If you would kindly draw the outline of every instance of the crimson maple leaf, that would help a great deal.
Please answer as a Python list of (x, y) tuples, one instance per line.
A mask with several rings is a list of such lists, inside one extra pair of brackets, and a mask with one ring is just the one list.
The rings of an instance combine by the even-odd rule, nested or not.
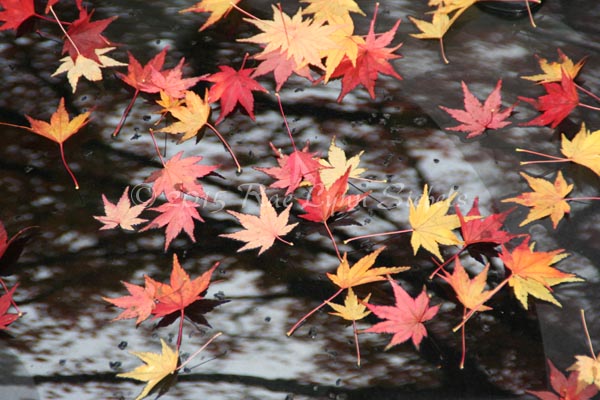
[(403, 79), (394, 69), (388, 61), (402, 57), (394, 53), (402, 44), (392, 47), (386, 47), (393, 39), (400, 23), (399, 19), (390, 30), (384, 33), (375, 35), (374, 28), (376, 17), (376, 12), (371, 22), (369, 31), (365, 38), (365, 43), (358, 43), (358, 54), (355, 63), (345, 57), (332, 74), (331, 78), (342, 77), (342, 89), (337, 101), (341, 102), (345, 95), (361, 83), (367, 89), (372, 99), (375, 99), (374, 86), (379, 73), (392, 76), (398, 79)]
[(157, 197), (164, 192), (167, 197), (170, 197), (170, 193), (174, 191), (181, 192), (202, 198), (208, 198), (201, 184), (197, 182), (197, 179), (207, 175), (219, 167), (216, 165), (211, 166), (205, 165), (195, 165), (204, 158), (200, 156), (189, 157), (182, 159), (183, 150), (167, 161), (162, 169), (154, 172), (145, 180), (146, 183), (151, 182), (155, 182), (152, 188), (153, 195)]
[(0, 31), (13, 29), (16, 31), (30, 18), (35, 16), (34, 1), (32, 0), (0, 0), (0, 5), (4, 10), (0, 12), (0, 22), (4, 21), (4, 24), (0, 26)]
[(93, 217), (105, 225), (98, 229), (103, 230), (116, 228), (118, 226), (125, 230), (134, 230), (133, 226), (147, 221), (146, 219), (138, 218), (138, 217), (145, 208), (148, 203), (146, 202), (136, 205), (132, 207), (129, 198), (129, 187), (126, 187), (117, 204), (114, 204), (109, 201), (103, 193), (102, 197), (104, 205), (105, 216), (95, 216)]
[(116, 75), (127, 84), (138, 91), (142, 91), (142, 85), (151, 79), (152, 69), (160, 71), (163, 67), (168, 47), (165, 47), (142, 67), (139, 61), (128, 50), (128, 71), (127, 75), (116, 71)]
[(423, 323), (431, 319), (437, 314), (440, 305), (429, 307), (429, 298), (424, 288), (416, 298), (412, 298), (403, 288), (390, 278), (388, 278), (393, 290), (396, 304), (392, 306), (365, 304), (371, 312), (380, 318), (387, 321), (380, 322), (362, 332), (381, 333), (393, 333), (394, 335), (385, 350), (411, 339), (416, 348), (418, 349), (423, 338), (427, 336), (427, 331)]
[(498, 80), (496, 87), (490, 94), (483, 104), (470, 92), (465, 82), (461, 82), (464, 96), (464, 110), (447, 108), (443, 106), (438, 106), (445, 111), (462, 124), (452, 127), (446, 129), (455, 131), (468, 132), (467, 139), (481, 135), (487, 129), (499, 129), (511, 124), (506, 120), (513, 111), (514, 105), (501, 110), (501, 96), (500, 92), (502, 84), (502, 80)]
[(181, 58), (180, 62), (173, 68), (168, 70), (160, 71), (154, 66), (150, 66), (150, 79), (144, 82), (139, 84), (140, 91), (151, 93), (158, 93), (162, 90), (168, 95), (173, 98), (183, 98), (187, 89), (193, 86), (205, 76), (203, 76), (188, 78), (182, 78), (183, 73), (182, 69), (186, 58)]
[(478, 206), (478, 197), (476, 197), (473, 202), (472, 208), (467, 214), (465, 218), (456, 204), (455, 209), (461, 225), (461, 231), (465, 247), (482, 243), (491, 243), (495, 245), (501, 245), (518, 236), (501, 229), (507, 216), (515, 209), (513, 208), (501, 213), (495, 213), (482, 219)]
[(194, 220), (205, 222), (199, 214), (196, 208), (200, 204), (181, 198), (183, 197), (177, 197), (157, 207), (151, 208), (148, 210), (159, 212), (160, 214), (139, 231), (142, 232), (150, 229), (166, 227), (165, 238), (165, 252), (173, 239), (183, 230), (194, 243), (196, 240), (194, 234)]
[(10, 324), (17, 320), (20, 316), (20, 314), (8, 313), (8, 311), (13, 301), (12, 297), (16, 288), (17, 288), (18, 284), (15, 284), (10, 290), (0, 297), (0, 330), (7, 329)]
[(215, 83), (209, 90), (209, 102), (215, 102), (220, 101), (221, 111), (219, 117), (214, 124), (219, 124), (226, 116), (232, 112), (238, 103), (244, 108), (252, 120), (254, 120), (254, 99), (251, 91), (258, 91), (267, 92), (267, 90), (256, 81), (249, 76), (254, 72), (254, 68), (245, 68), (241, 67), (239, 71), (227, 66), (219, 66), (220, 72), (206, 76), (203, 80)]
[(298, 216), (304, 219), (315, 222), (325, 222), (336, 212), (343, 212), (351, 210), (363, 199), (370, 194), (368, 192), (357, 195), (351, 195), (345, 196), (348, 184), (348, 177), (350, 173), (350, 167), (343, 176), (339, 178), (327, 189), (318, 176), (311, 194), (310, 199), (306, 200), (300, 199), (298, 201), (306, 213)]
[(318, 171), (323, 167), (316, 156), (316, 153), (311, 153), (307, 150), (309, 146), (308, 142), (302, 150), (295, 149), (290, 155), (286, 155), (274, 147), (271, 142), (270, 146), (276, 154), (279, 167), (262, 168), (258, 167), (256, 169), (278, 180), (269, 186), (273, 188), (287, 188), (286, 195), (293, 193), (304, 179), (314, 184), (319, 175)]
[(533, 105), (539, 111), (543, 113), (529, 122), (520, 124), (524, 126), (541, 126), (550, 125), (553, 129), (568, 116), (573, 109), (579, 105), (579, 98), (573, 78), (563, 71), (561, 82), (541, 83), (548, 94), (541, 96), (537, 99), (523, 97), (519, 96), (519, 99)]
[(550, 374), (549, 375), (551, 387), (557, 394), (547, 391), (526, 391), (542, 400), (587, 400), (593, 398), (598, 392), (598, 388), (593, 384), (586, 385), (582, 386), (578, 384), (578, 379), (579, 373), (576, 371), (572, 371), (567, 379), (564, 374), (557, 369), (549, 359), (547, 360), (550, 370)]
[(79, 54), (83, 55), (85, 58), (93, 60), (100, 64), (102, 64), (96, 52), (97, 49), (113, 46), (113, 44), (101, 34), (107, 27), (118, 16), (115, 16), (100, 20), (91, 22), (91, 18), (94, 11), (88, 14), (85, 8), (80, 7), (79, 12), (79, 18), (71, 23), (67, 29), (67, 33), (71, 40), (65, 40), (62, 51), (62, 55), (68, 52), (74, 62)]

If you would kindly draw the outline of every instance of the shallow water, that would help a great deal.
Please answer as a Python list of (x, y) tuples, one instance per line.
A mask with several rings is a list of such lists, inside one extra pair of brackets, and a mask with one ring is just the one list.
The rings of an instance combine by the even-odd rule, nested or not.
[[(237, 223), (221, 207), (255, 214), (257, 185), (271, 182), (252, 167), (275, 165), (268, 143), (290, 149), (274, 96), (256, 96), (256, 123), (237, 112), (219, 125), (245, 168), (240, 176), (218, 139), (208, 132), (199, 144), (160, 142), (169, 157), (180, 151), (205, 157), (201, 164), (220, 164), (219, 174), (202, 180), (208, 194), (218, 201), (200, 211), (206, 222), (195, 224), (196, 244), (180, 234), (165, 255), (163, 229), (134, 234), (117, 230), (101, 231), (92, 216), (102, 214), (102, 193), (115, 202), (127, 185), (136, 188), (136, 195), (145, 196), (144, 179), (160, 165), (147, 132), (157, 118), (150, 104), (139, 98), (117, 140), (109, 137), (132, 94), (108, 71), (101, 83), (81, 81), (74, 96), (64, 76), (50, 77), (59, 60), (60, 45), (32, 34), (16, 39), (11, 31), (0, 35), (0, 120), (25, 125), (24, 114), (46, 120), (63, 95), (71, 115), (93, 108), (93, 122), (65, 143), (66, 156), (82, 187), (76, 192), (62, 166), (57, 145), (25, 131), (2, 127), (0, 216), (10, 235), (31, 224), (39, 226), (39, 234), (29, 243), (9, 284), (19, 280), (16, 300), (26, 315), (0, 336), (1, 369), (5, 376), (16, 376), (22, 398), (57, 399), (135, 398), (142, 386), (115, 377), (115, 372), (128, 371), (140, 363), (126, 351), (159, 350), (159, 337), (174, 340), (177, 325), (153, 331), (150, 321), (135, 329), (133, 321), (110, 322), (118, 313), (100, 298), (125, 295), (121, 280), (142, 285), (144, 273), (165, 282), (171, 269), (171, 252), (175, 252), (192, 278), (221, 261), (207, 297), (222, 296), (231, 301), (206, 315), (213, 329), (186, 327), (182, 351), (192, 353), (217, 331), (224, 333), (202, 353), (191, 372), (182, 374), (164, 399), (439, 399), (526, 398), (525, 389), (542, 390), (546, 384), (546, 356), (563, 370), (573, 362), (573, 355), (588, 353), (577, 310), (586, 308), (591, 337), (600, 340), (599, 293), (598, 204), (574, 203), (572, 215), (554, 231), (548, 221), (517, 227), (527, 211), (520, 207), (507, 224), (513, 231), (532, 233), (540, 250), (564, 248), (572, 255), (558, 266), (585, 278), (588, 283), (557, 286), (554, 293), (564, 308), (533, 302), (527, 312), (506, 292), (493, 302), (494, 311), (474, 316), (467, 326), (468, 361), (464, 370), (459, 370), (460, 335), (450, 333), (462, 315), (445, 286), (436, 281), (426, 283), (434, 304), (442, 304), (442, 311), (427, 326), (430, 336), (417, 352), (410, 342), (382, 352), (389, 339), (386, 335), (360, 335), (362, 366), (356, 367), (352, 328), (323, 312), (316, 314), (290, 338), (284, 335), (295, 321), (334, 291), (325, 275), (339, 264), (330, 242), (320, 225), (302, 224), (290, 235), (295, 247), (277, 244), (258, 258), (255, 251), (236, 253), (240, 243), (216, 236), (237, 229)], [(503, 79), (503, 105), (513, 104), (519, 96), (538, 97), (540, 90), (518, 76), (538, 73), (536, 54), (554, 61), (558, 47), (575, 60), (588, 56), (582, 75), (586, 87), (600, 93), (600, 32), (596, 24), (600, 9), (594, 2), (548, 0), (535, 17), (538, 28), (532, 28), (526, 19), (506, 20), (474, 8), (465, 13), (444, 40), (451, 64), (443, 65), (436, 41), (419, 41), (407, 35), (416, 31), (406, 16), (422, 16), (427, 9), (425, 2), (382, 1), (376, 31), (387, 31), (398, 17), (403, 20), (393, 43), (404, 42), (394, 66), (404, 79), (379, 78), (374, 102), (362, 88), (349, 93), (341, 104), (336, 103), (340, 83), (310, 87), (303, 79), (291, 79), (280, 92), (296, 143), (311, 142), (311, 149), (325, 154), (333, 135), (349, 155), (365, 150), (361, 163), (372, 177), (387, 183), (356, 183), (360, 190), (373, 190), (372, 198), (348, 219), (365, 227), (333, 223), (339, 242), (358, 233), (383, 232), (407, 225), (408, 198), (416, 200), (427, 182), (437, 197), (459, 190), (458, 204), (465, 213), (478, 196), (483, 213), (509, 208), (498, 200), (525, 190), (515, 146), (557, 154), (560, 132), (575, 133), (583, 120), (591, 130), (600, 129), (600, 113), (577, 108), (559, 129), (510, 127), (467, 141), (443, 128), (454, 123), (437, 105), (461, 108), (460, 80), (483, 99), (499, 80)], [(170, 45), (166, 66), (173, 67), (182, 55), (188, 60), (187, 77), (215, 72), (217, 64), (240, 66), (244, 52), (256, 49), (233, 41), (237, 37), (255, 32), (236, 17), (198, 34), (204, 17), (176, 13), (190, 2), (164, 1), (93, 2), (96, 19), (119, 15), (104, 34), (121, 45), (112, 57), (125, 62), (128, 49), (143, 63), (164, 46)], [(412, 271), (397, 275), (404, 288), (417, 292), (434, 266), (423, 250), (413, 257), (408, 235), (354, 242), (341, 248), (354, 260), (383, 243), (388, 246), (377, 265), (413, 265)], [(579, 167), (567, 165), (561, 168), (587, 196), (598, 192), (598, 177)], [(243, 8), (267, 18), (267, 3), (247, 1)], [(518, 105), (514, 119), (525, 122), (536, 115), (530, 106)], [(375, 304), (386, 300), (386, 286), (373, 286)], [(554, 167), (527, 168), (527, 172), (553, 175)], [(375, 3), (361, 0), (360, 6), (370, 17)], [(360, 18), (356, 30), (366, 33), (369, 20)], [(284, 10), (295, 13), (298, 3), (285, 1)], [(271, 77), (260, 81), (273, 91)], [(7, 380), (0, 379), (0, 388), (8, 391)]]

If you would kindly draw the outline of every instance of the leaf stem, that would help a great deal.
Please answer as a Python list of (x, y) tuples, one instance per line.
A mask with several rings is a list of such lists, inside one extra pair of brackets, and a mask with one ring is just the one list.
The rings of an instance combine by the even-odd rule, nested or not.
[(81, 55), (81, 53), (77, 46), (67, 32), (62, 25), (53, 8), (53, 6), (48, 7), (50, 10), (57, 22), (59, 27), (65, 35), (67, 40), (68, 40), (76, 51), (78, 55)]
[(359, 368), (361, 364), (360, 349), (356, 324), (356, 320), (352, 320), (353, 329), (355, 345), (357, 357), (357, 365)]
[(277, 97), (279, 108), (287, 130), (288, 135), (291, 141), (294, 151), (297, 151), (297, 147), (296, 147), (294, 139), (293, 139), (291, 131), (286, 117), (283, 108), (281, 100), (279, 93), (275, 93), (276, 98)]
[(600, 107), (597, 107), (586, 104), (580, 102), (578, 105), (582, 107), (597, 111), (600, 111)]
[(584, 330), (584, 334), (585, 332), (587, 342), (593, 359), (597, 362), (597, 360), (593, 347), (591, 339), (587, 325), (585, 317), (585, 311), (584, 309), (580, 309), (580, 313)]
[(600, 97), (599, 97), (590, 91), (581, 86), (576, 83), (575, 84), (576, 88), (577, 88), (586, 94), (591, 97), (595, 100), (599, 102), (600, 102)]
[(64, 144), (59, 142), (59, 145), (61, 157), (63, 164), (65, 168), (71, 177), (74, 183), (76, 191), (77, 190), (79, 189), (79, 185), (77, 180), (71, 169), (69, 167), (66, 161), (64, 153), (63, 145)]
[(339, 250), (332, 233), (328, 225), (326, 220), (323, 221), (325, 227), (332, 242), (337, 256), (340, 261), (342, 261), (342, 258), (339, 252)]
[(353, 237), (349, 239), (344, 240), (343, 244), (346, 244), (356, 240), (361, 239), (380, 236), (386, 235), (399, 234), (404, 233), (413, 232), (413, 229), (409, 229), (405, 230), (401, 230), (384, 232), (380, 233), (370, 234)]
[(449, 64), (449, 61), (446, 56), (445, 53), (444, 45), (443, 41), (443, 37), (440, 37), (439, 39), (441, 55), (443, 60), (445, 64)]
[(165, 162), (161, 153), (155, 137), (153, 129), (150, 128), (149, 130), (155, 149), (160, 160), (164, 168), (166, 166)]
[(242, 172), (242, 169), (233, 151), (228, 143), (225, 139), (220, 133), (214, 126), (207, 122), (204, 124), (209, 127), (217, 136), (221, 141), (228, 151), (232, 157), (237, 169), (237, 172), (240, 173)]
[(178, 334), (177, 342), (176, 347), (179, 352), (180, 349), (182, 340), (183, 332), (183, 325), (185, 316), (184, 312), (184, 308), (181, 308), (180, 311), (180, 320)]
[(140, 92), (139, 88), (136, 88), (134, 95), (130, 102), (126, 108), (117, 126), (113, 132), (111, 137), (116, 137), (119, 133), (124, 123)]
[(210, 338), (202, 347), (195, 352), (189, 357), (188, 357), (186, 361), (182, 363), (179, 367), (176, 368), (176, 371), (181, 369), (183, 368), (193, 359), (201, 352), (213, 341), (218, 337), (222, 335), (222, 332), (218, 332)]
[(336, 292), (331, 296), (331, 297), (324, 301), (319, 305), (312, 310), (295, 323), (292, 327), (286, 334), (288, 337), (292, 335), (297, 328), (307, 319), (324, 306), (329, 302), (333, 301), (345, 288), (341, 288)]

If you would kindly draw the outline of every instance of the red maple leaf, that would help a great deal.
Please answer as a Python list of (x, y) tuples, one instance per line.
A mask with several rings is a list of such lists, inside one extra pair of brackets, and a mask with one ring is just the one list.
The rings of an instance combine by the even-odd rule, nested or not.
[(189, 157), (182, 159), (183, 150), (167, 161), (162, 169), (154, 172), (144, 182), (154, 182), (153, 189), (153, 195), (157, 197), (164, 192), (167, 198), (171, 197), (170, 193), (174, 191), (186, 193), (196, 197), (208, 198), (201, 184), (197, 182), (197, 179), (207, 175), (219, 167), (216, 165), (211, 166), (205, 165), (195, 165), (204, 158), (200, 156)]
[(474, 217), (472, 218), (465, 218), (456, 204), (455, 209), (461, 225), (461, 231), (465, 247), (475, 244), (482, 243), (492, 243), (497, 246), (503, 244), (518, 236), (501, 229), (506, 218), (514, 209), (514, 208), (501, 213), (496, 213), (484, 218), (476, 218), (481, 216), (478, 206), (478, 197), (475, 197), (471, 210), (467, 213), (466, 217)]
[(351, 210), (363, 199), (370, 194), (369, 192), (358, 195), (351, 195), (345, 196), (348, 185), (349, 168), (343, 176), (339, 178), (327, 189), (318, 176), (309, 200), (298, 200), (300, 204), (306, 213), (298, 216), (304, 219), (315, 222), (325, 222), (336, 212), (343, 212)]
[(16, 262), (23, 250), (26, 244), (37, 231), (39, 227), (35, 226), (27, 227), (19, 231), (12, 237), (8, 240), (8, 235), (2, 222), (0, 220), (0, 276), (7, 276), (13, 274), (12, 267), (15, 262)]
[(386, 47), (393, 39), (400, 23), (399, 19), (390, 30), (382, 34), (375, 34), (374, 29), (376, 18), (376, 12), (371, 22), (369, 31), (365, 38), (365, 43), (358, 43), (358, 55), (354, 65), (346, 56), (332, 74), (331, 78), (342, 77), (342, 89), (337, 101), (341, 102), (345, 95), (361, 83), (367, 89), (372, 99), (375, 99), (374, 86), (379, 73), (392, 76), (398, 79), (403, 79), (394, 69), (388, 61), (402, 57), (394, 53), (402, 44), (390, 48)]
[(0, 26), (0, 31), (13, 29), (17, 32), (22, 24), (26, 22), (30, 18), (35, 16), (34, 1), (32, 0), (0, 0), (0, 5), (4, 10), (0, 12), (0, 22), (4, 21), (4, 25)]
[(185, 308), (198, 300), (202, 299), (202, 294), (205, 293), (209, 286), (212, 274), (219, 264), (217, 261), (209, 270), (193, 280), (191, 280), (188, 274), (184, 271), (179, 262), (176, 253), (173, 256), (173, 266), (170, 278), (170, 284), (165, 284), (157, 282), (154, 283), (156, 291), (155, 296), (157, 303), (152, 313), (155, 319), (177, 311), (183, 312)]
[(155, 285), (156, 281), (145, 275), (145, 285), (144, 287), (126, 282), (122, 282), (130, 294), (131, 295), (114, 298), (101, 297), (106, 301), (120, 308), (126, 309), (113, 320), (117, 320), (133, 318), (137, 318), (136, 323), (138, 325), (149, 317), (156, 306), (155, 299), (156, 290)]
[(171, 242), (182, 230), (185, 231), (192, 241), (195, 242), (194, 229), (194, 220), (205, 222), (199, 214), (196, 208), (200, 204), (181, 198), (183, 197), (177, 197), (157, 207), (151, 208), (148, 210), (159, 212), (160, 214), (139, 231), (142, 232), (150, 229), (166, 227), (165, 238), (165, 252)]
[(438, 106), (445, 111), (462, 124), (452, 127), (446, 129), (455, 131), (468, 132), (467, 139), (481, 135), (487, 129), (499, 129), (511, 124), (506, 120), (513, 111), (514, 105), (501, 110), (501, 91), (502, 80), (498, 80), (496, 87), (490, 94), (483, 104), (470, 92), (464, 81), (461, 83), (464, 95), (464, 110), (447, 108), (443, 106)]
[(256, 169), (278, 180), (269, 186), (273, 188), (287, 188), (286, 195), (293, 193), (304, 179), (312, 183), (317, 182), (319, 169), (323, 167), (316, 156), (316, 153), (311, 153), (307, 150), (309, 146), (308, 142), (302, 150), (295, 150), (289, 155), (283, 154), (270, 143), (271, 147), (276, 154), (279, 167), (262, 168), (258, 167)]
[(150, 75), (150, 79), (143, 83), (139, 83), (140, 90), (149, 93), (157, 93), (163, 91), (172, 98), (183, 98), (187, 89), (193, 86), (205, 76), (203, 76), (188, 78), (182, 78), (183, 73), (182, 69), (186, 58), (181, 58), (180, 62), (173, 68), (168, 70), (160, 71), (156, 68), (150, 65), (151, 74)]
[(116, 71), (117, 76), (130, 86), (136, 89), (136, 91), (144, 91), (141, 87), (143, 84), (151, 79), (152, 69), (159, 71), (161, 70), (164, 64), (166, 53), (169, 47), (165, 47), (143, 66), (139, 62), (128, 50), (128, 55), (129, 59), (128, 64), (128, 71), (127, 75)]
[(587, 400), (593, 398), (598, 392), (598, 388), (593, 384), (586, 385), (582, 386), (578, 384), (578, 379), (579, 373), (576, 371), (572, 371), (567, 379), (564, 374), (557, 369), (549, 359), (547, 360), (550, 370), (550, 375), (549, 375), (551, 387), (557, 394), (547, 391), (526, 391), (542, 400)]
[(394, 333), (393, 337), (385, 349), (387, 350), (393, 346), (404, 342), (411, 339), (417, 350), (423, 338), (427, 336), (427, 331), (423, 323), (431, 319), (438, 313), (439, 305), (429, 307), (429, 298), (424, 288), (416, 298), (412, 298), (404, 289), (393, 280), (388, 278), (389, 281), (392, 286), (396, 302), (394, 306), (390, 306), (365, 304), (371, 312), (380, 318), (387, 320), (380, 322), (362, 332), (381, 333)]
[(253, 56), (254, 59), (262, 61), (256, 68), (252, 75), (253, 78), (265, 75), (272, 71), (273, 72), (276, 84), (276, 91), (280, 91), (282, 86), (293, 73), (297, 75), (305, 78), (312, 82), (314, 80), (310, 72), (310, 67), (306, 65), (299, 67), (294, 57), (287, 58), (286, 53), (282, 53), (278, 49), (267, 53), (260, 53)]
[(563, 71), (562, 78), (560, 83), (555, 82), (545, 83), (542, 84), (548, 94), (541, 96), (537, 99), (523, 97), (519, 96), (519, 99), (533, 105), (539, 111), (543, 113), (529, 122), (520, 124), (524, 126), (541, 126), (550, 125), (553, 129), (568, 116), (573, 109), (579, 105), (579, 99), (573, 79), (568, 74)]
[(243, 65), (238, 71), (228, 66), (219, 66), (220, 72), (214, 73), (202, 79), (204, 80), (215, 83), (209, 90), (209, 102), (215, 102), (220, 101), (221, 111), (219, 116), (215, 123), (219, 124), (226, 116), (232, 112), (238, 103), (244, 108), (252, 120), (254, 120), (254, 99), (251, 91), (258, 91), (267, 92), (267, 90), (256, 81), (249, 76), (254, 72), (254, 68), (243, 68)]
[(15, 284), (10, 290), (0, 297), (0, 330), (7, 329), (9, 325), (18, 319), (20, 315), (13, 313), (7, 313), (13, 301), (12, 297), (16, 288), (19, 284)]
[(74, 62), (77, 58), (78, 54), (102, 64), (96, 52), (97, 49), (100, 49), (114, 45), (101, 34), (107, 27), (118, 16), (115, 16), (100, 20), (91, 22), (90, 20), (94, 11), (88, 14), (84, 8), (80, 7), (79, 12), (79, 18), (71, 23), (68, 28), (67, 33), (71, 40), (65, 40), (61, 54), (68, 52)]

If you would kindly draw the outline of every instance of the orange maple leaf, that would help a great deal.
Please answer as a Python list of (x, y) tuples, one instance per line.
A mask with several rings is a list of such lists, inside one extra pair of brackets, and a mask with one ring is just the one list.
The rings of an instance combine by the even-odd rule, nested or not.
[(512, 273), (507, 282), (513, 289), (517, 298), (526, 310), (528, 307), (527, 299), (529, 294), (539, 299), (550, 302), (560, 307), (562, 305), (551, 295), (551, 287), (561, 283), (570, 282), (579, 282), (584, 280), (573, 274), (563, 272), (551, 266), (568, 255), (563, 253), (564, 249), (558, 249), (548, 252), (537, 252), (533, 250), (534, 242), (529, 247), (529, 237), (512, 251), (509, 251), (502, 245), (502, 252), (498, 255), (504, 264)]
[(501, 202), (512, 202), (532, 208), (524, 221), (521, 222), (519, 226), (523, 226), (531, 222), (545, 217), (550, 216), (555, 229), (565, 214), (570, 212), (570, 206), (564, 198), (572, 191), (573, 184), (568, 185), (560, 171), (559, 171), (554, 183), (548, 181), (540, 178), (535, 178), (521, 172), (521, 176), (527, 181), (533, 192), (525, 192), (516, 197), (505, 199)]
[(126, 282), (122, 282), (129, 292), (130, 296), (123, 296), (116, 298), (101, 297), (106, 301), (120, 308), (126, 308), (113, 321), (124, 319), (137, 318), (136, 323), (138, 325), (149, 317), (152, 313), (156, 305), (155, 298), (156, 288), (154, 284), (157, 282), (148, 276), (144, 276), (145, 280), (145, 285), (144, 287)]
[(203, 31), (223, 18), (227, 16), (232, 9), (241, 0), (203, 0), (190, 7), (179, 11), (179, 13), (194, 12), (199, 13), (201, 12), (212, 13), (207, 20), (199, 29), (199, 31)]
[(349, 288), (372, 282), (386, 280), (385, 275), (389, 275), (407, 270), (411, 268), (405, 266), (399, 267), (385, 267), (371, 268), (379, 254), (385, 249), (384, 245), (373, 252), (358, 260), (351, 268), (347, 260), (347, 255), (345, 252), (335, 274), (327, 273), (328, 278), (336, 285), (342, 289)]
[(475, 277), (471, 279), (465, 270), (458, 258), (456, 258), (454, 271), (451, 275), (447, 275), (442, 277), (454, 289), (457, 298), (466, 309), (478, 311), (484, 311), (491, 310), (491, 308), (483, 305), (490, 298), (493, 293), (485, 288), (488, 274), (489, 264)]
[(12, 126), (28, 130), (53, 141), (59, 144), (61, 157), (65, 168), (73, 180), (76, 189), (79, 189), (79, 185), (73, 173), (66, 162), (64, 154), (63, 143), (69, 138), (76, 133), (89, 122), (89, 111), (79, 115), (70, 120), (64, 105), (64, 98), (61, 98), (57, 110), (52, 115), (49, 123), (44, 121), (34, 119), (27, 115), (26, 116), (32, 128), (27, 127), (2, 123), (4, 125)]
[(279, 215), (271, 204), (265, 192), (264, 186), (260, 190), (261, 197), (259, 217), (252, 215), (244, 214), (229, 210), (227, 212), (237, 218), (245, 229), (240, 231), (228, 234), (221, 234), (219, 236), (241, 241), (248, 242), (237, 251), (239, 252), (260, 247), (259, 255), (271, 247), (276, 239), (293, 246), (293, 244), (282, 239), (281, 236), (285, 235), (291, 231), (298, 223), (288, 224), (290, 210), (293, 204), (291, 204), (283, 211)]

